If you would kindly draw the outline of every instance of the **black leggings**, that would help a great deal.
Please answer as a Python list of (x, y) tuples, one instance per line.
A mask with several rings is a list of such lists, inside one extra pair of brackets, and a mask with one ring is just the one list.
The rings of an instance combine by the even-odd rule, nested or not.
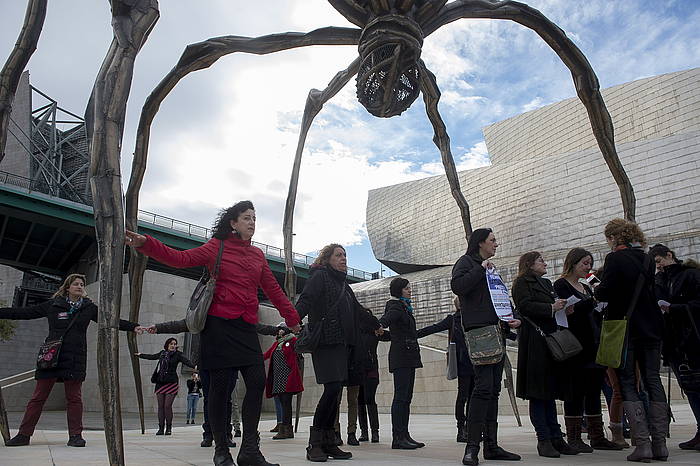
[(314, 415), (313, 423), (314, 427), (321, 429), (333, 429), (337, 407), (339, 397), (342, 391), (342, 382), (331, 382), (324, 384), (324, 391), (318, 402)]
[(564, 412), (565, 416), (580, 417), (585, 414), (591, 416), (597, 415), (601, 414), (601, 390), (606, 370), (606, 368), (579, 368), (572, 376), (571, 381), (575, 392), (573, 397), (569, 400), (564, 401)]
[(159, 426), (163, 426), (165, 422), (169, 425), (172, 425), (173, 416), (172, 405), (177, 393), (168, 394), (162, 393), (156, 393), (156, 396), (158, 404), (158, 416)]
[(375, 399), (376, 393), (379, 383), (379, 378), (372, 378), (366, 377), (363, 384), (360, 388), (360, 393), (358, 397), (358, 404), (361, 404), (373, 406), (377, 404)]
[(225, 433), (227, 421), (226, 409), (231, 371), (239, 371), (246, 386), (246, 393), (242, 403), (241, 415), (244, 438), (257, 435), (262, 403), (262, 398), (265, 386), (265, 370), (263, 364), (234, 368), (213, 369), (209, 370), (210, 381), (208, 397), (208, 411), (211, 428), (213, 433)]

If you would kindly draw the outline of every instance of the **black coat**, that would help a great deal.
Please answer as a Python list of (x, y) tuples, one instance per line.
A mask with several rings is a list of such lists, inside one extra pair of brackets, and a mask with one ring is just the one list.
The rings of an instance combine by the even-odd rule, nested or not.
[[(183, 353), (179, 351), (175, 351), (173, 355), (170, 358), (168, 366), (163, 377), (158, 380), (158, 384), (174, 383), (178, 383), (177, 366), (181, 363), (193, 369), (195, 366), (189, 359), (185, 357)], [(145, 354), (141, 353), (137, 356), (142, 359), (153, 360), (159, 360), (165, 356), (166, 350), (161, 350), (160, 352), (153, 354)], [(158, 371), (159, 367), (157, 365), (153, 372)]]
[[(619, 250), (608, 254), (605, 259), (601, 281), (595, 290), (595, 296), (598, 301), (608, 302), (605, 312), (605, 319), (623, 319), (626, 314), (640, 275), (646, 255), (642, 249), (633, 247)], [(643, 271), (646, 277), (645, 282), (629, 322), (629, 338), (634, 339), (640, 338), (660, 340), (663, 335), (664, 323), (662, 315), (655, 298), (654, 285), (655, 261), (649, 260), (647, 269)]]
[(389, 371), (392, 372), (396, 369), (401, 368), (419, 368), (423, 367), (421, 362), (420, 351), (417, 339), (418, 338), (415, 320), (413, 314), (409, 312), (404, 302), (397, 298), (390, 298), (385, 305), (385, 313), (379, 320), (382, 326), (390, 328), (391, 334), (391, 342), (388, 356), (389, 364)]
[(584, 284), (587, 294), (582, 294), (577, 290), (563, 277), (554, 282), (554, 288), (558, 298), (567, 299), (573, 295), (582, 300), (574, 304), (574, 312), (567, 316), (570, 331), (574, 334), (583, 347), (582, 352), (567, 360), (566, 367), (571, 370), (577, 370), (583, 367), (595, 367), (595, 360), (600, 340), (600, 334), (602, 318), (602, 314), (596, 311), (597, 302), (593, 297), (593, 292), (588, 286)]
[(453, 314), (450, 314), (440, 321), (434, 324), (425, 327), (417, 331), (418, 338), (422, 338), (445, 330), (449, 330), (449, 342), (456, 344), (456, 349), (458, 373), (458, 377), (474, 377), (474, 369), (468, 354), (463, 328), (461, 322), (461, 313), (458, 311)]
[(486, 277), (486, 271), (481, 265), (480, 257), (464, 254), (455, 264), (452, 271), (451, 288), (453, 293), (459, 297), (462, 314), (462, 324), (465, 330), (497, 324), (499, 320), (493, 305)]
[[(72, 319), (76, 319), (69, 331), (65, 334), (61, 348), (57, 367), (50, 369), (36, 369), (35, 379), (43, 379), (56, 378), (60, 381), (69, 380), (76, 380), (83, 381), (86, 376), (87, 354), (87, 329), (91, 321), (97, 322), (98, 316), (97, 306), (87, 298), (83, 298), (83, 303), (72, 317), (67, 314), (71, 307), (65, 297), (56, 297), (33, 307), (23, 308), (6, 308), (0, 309), (0, 319), (27, 320), (46, 317), (48, 321), (49, 331), (46, 341), (59, 339), (64, 333)], [(125, 331), (133, 331), (138, 324), (124, 320), (120, 320), (119, 329)]]
[(562, 363), (556, 362), (551, 355), (544, 338), (535, 328), (529, 319), (545, 333), (550, 333), (558, 329), (552, 311), (552, 305), (555, 301), (555, 294), (553, 286), (549, 280), (531, 274), (527, 274), (514, 280), (512, 293), (516, 308), (519, 314), (523, 319), (519, 334), (516, 391), (517, 396), (524, 399), (537, 399), (541, 400), (562, 399), (569, 391), (566, 382), (567, 378), (562, 375)]

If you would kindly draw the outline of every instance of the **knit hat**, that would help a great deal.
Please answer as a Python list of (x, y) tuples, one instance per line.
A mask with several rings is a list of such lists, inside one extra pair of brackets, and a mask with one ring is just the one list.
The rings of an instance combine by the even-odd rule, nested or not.
[(395, 277), (390, 283), (390, 295), (394, 297), (398, 298), (402, 297), (402, 291), (410, 282), (404, 278), (400, 277)]

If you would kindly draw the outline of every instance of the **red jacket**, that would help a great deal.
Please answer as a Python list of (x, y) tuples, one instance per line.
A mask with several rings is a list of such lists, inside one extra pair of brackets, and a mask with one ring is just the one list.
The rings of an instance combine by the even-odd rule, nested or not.
[[(258, 288), (259, 286), (285, 319), (287, 326), (292, 327), (298, 324), (300, 320), (297, 312), (280, 287), (272, 273), (262, 251), (248, 241), (244, 241), (232, 233), (224, 242), (224, 249), (213, 299), (208, 314), (219, 317), (230, 319), (241, 317), (248, 323), (254, 324), (258, 322)], [(211, 273), (215, 266), (220, 240), (213, 238), (203, 245), (192, 249), (181, 251), (169, 247), (147, 235), (147, 241), (138, 251), (162, 263), (173, 267), (182, 268), (201, 266), (207, 266)]]
[[(290, 369), (290, 373), (287, 379), (285, 390), (286, 393), (298, 393), (304, 391), (303, 383), (297, 357), (298, 356), (294, 349), (297, 338), (293, 337), (292, 339), (283, 343), (282, 351), (284, 355), (287, 365)], [(266, 383), (266, 394), (267, 398), (273, 397), (272, 391), (274, 378), (273, 365), (270, 361)], [(279, 345), (279, 340), (276, 340), (268, 350), (264, 354), (264, 360), (271, 359), (273, 353)]]

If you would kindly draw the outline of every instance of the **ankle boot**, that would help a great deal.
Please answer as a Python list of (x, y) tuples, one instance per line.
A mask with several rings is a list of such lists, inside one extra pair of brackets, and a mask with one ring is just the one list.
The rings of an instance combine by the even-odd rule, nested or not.
[(551, 443), (556, 450), (561, 454), (566, 455), (576, 455), (580, 452), (568, 445), (568, 443), (561, 437), (551, 439)]
[(369, 440), (368, 427), (367, 413), (366, 404), (362, 403), (358, 405), (358, 421), (360, 428), (361, 433), (358, 439), (359, 442), (367, 441)]
[(700, 448), (700, 430), (698, 430), (693, 438), (685, 442), (683, 442), (678, 445), (680, 449), (687, 450), (692, 450)]
[(355, 433), (348, 433), (347, 436), (347, 444), (353, 446), (357, 446), (360, 444), (358, 439), (356, 437)]
[(326, 462), (328, 457), (323, 449), (324, 439), (324, 431), (311, 425), (310, 430), (309, 443), (306, 449), (306, 459), (313, 462)]
[(280, 428), (281, 423), (277, 423), (269, 432), (273, 433), (277, 433), (279, 430), (279, 426)]
[(259, 447), (260, 441), (259, 433), (256, 431), (252, 434), (244, 430), (240, 449), (237, 458), (238, 466), (279, 466), (279, 464), (268, 463), (267, 461), (261, 452)]
[(159, 424), (159, 428), (155, 435), (164, 435), (164, 426), (163, 424)]
[(462, 420), (461, 421), (457, 421), (457, 434), (456, 441), (459, 443), (466, 443), (467, 439), (466, 425), (466, 421)]
[(478, 465), (478, 454), (484, 428), (484, 424), (480, 423), (472, 422), (471, 423), (467, 421), (467, 443), (465, 447), (464, 455), (462, 461), (463, 464), (469, 466), (474, 466)]
[(10, 439), (5, 442), (5, 445), (9, 447), (20, 446), (25, 446), (30, 444), (30, 436), (25, 435), (18, 433), (17, 435)]
[(564, 418), (565, 422), (567, 442), (570, 447), (580, 453), (593, 453), (593, 448), (585, 443), (581, 438), (582, 430), (582, 418), (578, 416), (565, 416)]
[(497, 430), (498, 426), (497, 422), (491, 421), (484, 424), (483, 441), (484, 439), (483, 455), (485, 460), (517, 461), (521, 460), (521, 456), (507, 451), (498, 445), (497, 440)]
[(623, 406), (629, 420), (631, 432), (631, 436), (634, 443), (635, 448), (631, 454), (627, 456), (627, 461), (642, 462), (650, 462), (653, 456), (646, 415), (644, 408), (643, 402), (639, 401), (624, 401)]
[(476, 466), (479, 464), (478, 455), (480, 448), (478, 444), (472, 445), (468, 443), (465, 447), (464, 455), (462, 460), (462, 464), (468, 466)]
[(622, 448), (623, 449), (630, 448), (630, 445), (626, 441), (624, 437), (623, 428), (623, 423), (611, 423), (609, 426), (612, 436), (612, 443)]
[(416, 448), (421, 448), (425, 446), (425, 443), (417, 441), (413, 439), (408, 431), (407, 430), (404, 434), (405, 438), (410, 442), (416, 445), (418, 447)]
[(67, 446), (76, 447), (84, 447), (86, 446), (86, 442), (83, 438), (81, 434), (77, 434), (75, 435), (69, 435), (69, 439), (67, 443)]
[(275, 440), (294, 438), (293, 428), (291, 424), (281, 424), (279, 427), (278, 433), (271, 438)]
[(651, 401), (649, 408), (649, 423), (651, 430), (651, 435), (652, 459), (660, 461), (666, 461), (669, 454), (666, 444), (666, 439), (668, 435), (670, 419), (669, 408), (666, 402), (657, 402)]
[(213, 460), (214, 465), (219, 466), (236, 466), (231, 455), (230, 456), (229, 448), (227, 443), (226, 434), (222, 432), (216, 432), (212, 434), (215, 444), (215, 450)]
[(372, 405), (367, 405), (367, 411), (369, 420), (369, 424), (371, 429), (371, 443), (379, 443), (379, 424), (378, 409), (376, 404)]
[(406, 434), (403, 432), (395, 432), (391, 435), (393, 436), (392, 443), (392, 449), (402, 449), (409, 450), (418, 449), (418, 444), (411, 442), (406, 438)]
[(166, 424), (166, 428), (164, 434), (165, 435), (171, 435), (172, 433), (172, 425), (170, 424)]
[(538, 440), (537, 447), (538, 455), (543, 457), (554, 458), (559, 458), (560, 454), (558, 450), (552, 444), (551, 440), (547, 439), (548, 440)]
[(588, 415), (586, 418), (590, 440), (590, 446), (596, 450), (620, 450), (624, 447), (610, 441), (605, 437), (603, 424), (602, 415)]
[(324, 431), (325, 434), (324, 441), (322, 448), (324, 453), (328, 456), (334, 459), (350, 459), (353, 453), (344, 451), (338, 448), (337, 441), (337, 434), (333, 428)]

